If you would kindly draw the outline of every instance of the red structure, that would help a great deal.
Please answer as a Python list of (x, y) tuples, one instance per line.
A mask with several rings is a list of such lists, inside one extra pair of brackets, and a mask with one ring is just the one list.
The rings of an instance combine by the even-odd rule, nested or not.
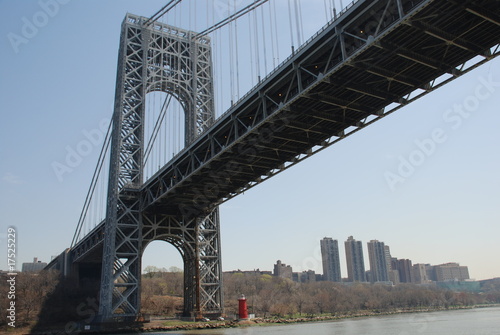
[(239, 300), (238, 298), (239, 304), (239, 319), (248, 319), (247, 301), (244, 295), (243, 294)]

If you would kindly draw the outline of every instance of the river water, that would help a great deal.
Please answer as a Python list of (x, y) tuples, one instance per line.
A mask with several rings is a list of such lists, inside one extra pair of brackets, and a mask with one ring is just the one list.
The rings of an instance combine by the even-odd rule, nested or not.
[(500, 307), (486, 308), (405, 314), (383, 316), (356, 318), (314, 323), (307, 323), (283, 325), (257, 326), (245, 328), (237, 328), (214, 330), (203, 330), (176, 332), (152, 333), (143, 333), (148, 335), (159, 334), (184, 335), (204, 334), (211, 335), (266, 335), (271, 334), (294, 335), (359, 335), (363, 334), (378, 335), (411, 335), (416, 334), (463, 335), (500, 335)]

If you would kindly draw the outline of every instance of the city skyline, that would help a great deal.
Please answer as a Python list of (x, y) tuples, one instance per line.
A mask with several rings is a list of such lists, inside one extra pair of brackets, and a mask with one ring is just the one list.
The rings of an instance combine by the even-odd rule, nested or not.
[[(318, 240), (333, 233), (344, 238), (351, 235), (362, 241), (369, 241), (378, 236), (389, 242), (394, 254), (417, 263), (442, 264), (453, 260), (468, 265), (471, 278), (486, 279), (500, 276), (500, 268), (487, 261), (485, 255), (500, 254), (499, 236), (500, 156), (497, 149), (500, 142), (498, 107), (500, 103), (500, 59), (495, 59), (397, 112), (221, 206), (221, 238), (223, 271), (238, 268), (253, 269), (280, 259), (300, 271), (310, 269), (322, 273), (321, 253)], [(68, 2), (16, 53), (7, 37), (9, 33), (21, 34), (24, 16), (29, 19), (42, 10), (37, 1), (0, 2), (1, 11), (9, 14), (0, 24), (1, 47), (5, 52), (1, 69), (0, 96), (4, 121), (0, 127), (2, 162), (0, 166), (0, 248), (6, 249), (7, 226), (16, 226), (18, 233), (18, 266), (36, 257), (45, 262), (69, 247), (100, 150), (99, 143), (60, 181), (52, 168), (54, 162), (63, 162), (69, 152), (86, 140), (85, 132), (102, 129), (102, 122), (110, 119), (114, 96), (120, 25), (126, 12), (149, 16), (163, 6), (165, 1), (110, 1), (98, 5), (82, 2)], [(182, 259), (175, 247), (163, 242), (154, 242), (145, 249), (142, 266), (183, 267)], [(323, 25), (314, 14), (315, 2), (311, 1), (309, 6), (303, 6), (306, 39)], [(171, 22), (196, 31), (195, 23), (177, 19)], [(341, 257), (341, 274), (347, 274), (345, 260)], [(0, 269), (6, 269), (6, 260), (1, 259)], [(279, 40), (290, 40), (289, 36), (282, 35)], [(89, 16), (95, 24), (88, 24)], [(283, 43), (283, 50), (291, 47)]]

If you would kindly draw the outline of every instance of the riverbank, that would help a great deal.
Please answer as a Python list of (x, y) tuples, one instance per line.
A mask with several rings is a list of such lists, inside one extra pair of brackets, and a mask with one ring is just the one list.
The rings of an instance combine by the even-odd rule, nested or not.
[(212, 329), (267, 326), (299, 323), (322, 322), (340, 320), (352, 318), (358, 318), (380, 316), (394, 315), (412, 313), (423, 313), (441, 311), (466, 309), (481, 308), (500, 307), (500, 304), (492, 304), (490, 305), (460, 306), (438, 307), (413, 308), (392, 310), (388, 311), (361, 311), (330, 315), (283, 318), (276, 317), (268, 318), (257, 318), (246, 321), (230, 321), (190, 322), (172, 321), (164, 322), (166, 321), (156, 320), (139, 329), (140, 332), (163, 332), (189, 330)]
[[(283, 325), (287, 324), (312, 323), (332, 321), (355, 318), (360, 318), (415, 313), (424, 313), (440, 311), (447, 311), (465, 309), (483, 308), (500, 307), (500, 304), (489, 304), (487, 305), (459, 306), (439, 307), (430, 307), (399, 309), (383, 311), (374, 310), (370, 311), (360, 311), (344, 313), (338, 313), (334, 315), (309, 316), (299, 317), (279, 317), (259, 318), (243, 321), (226, 320), (222, 321), (193, 322), (170, 319), (154, 319), (147, 323), (116, 327), (108, 327), (105, 329), (97, 329), (92, 327), (88, 330), (82, 329), (74, 329), (74, 333), (89, 334), (112, 334), (162, 332), (213, 329), (248, 327), (259, 327)], [(28, 328), (20, 329), (11, 329), (5, 334), (29, 334), (34, 335), (41, 334), (70, 334), (65, 327), (62, 325), (46, 329), (33, 331)]]

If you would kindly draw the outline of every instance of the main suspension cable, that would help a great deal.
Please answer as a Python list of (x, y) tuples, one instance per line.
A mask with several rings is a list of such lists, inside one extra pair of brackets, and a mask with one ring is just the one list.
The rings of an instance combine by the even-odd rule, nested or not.
[(100, 172), (104, 163), (106, 154), (110, 146), (111, 140), (111, 130), (113, 122), (111, 121), (108, 127), (102, 148), (101, 149), (96, 168), (95, 168), (89, 189), (87, 193), (83, 208), (80, 215), (76, 230), (71, 243), (72, 248), (77, 242), (84, 224), (85, 219), (87, 215), (90, 205), (91, 201), (93, 197), (97, 182), (99, 180)]
[(148, 26), (171, 10), (173, 8), (179, 3), (183, 0), (172, 0), (168, 3), (152, 16), (143, 24), (147, 26)]
[(208, 28), (201, 32), (195, 35), (194, 38), (199, 38), (208, 34), (222, 27), (244, 15), (253, 10), (257, 8), (268, 1), (270, 0), (256, 0), (253, 3), (243, 8), (237, 12), (231, 15), (225, 19)]

